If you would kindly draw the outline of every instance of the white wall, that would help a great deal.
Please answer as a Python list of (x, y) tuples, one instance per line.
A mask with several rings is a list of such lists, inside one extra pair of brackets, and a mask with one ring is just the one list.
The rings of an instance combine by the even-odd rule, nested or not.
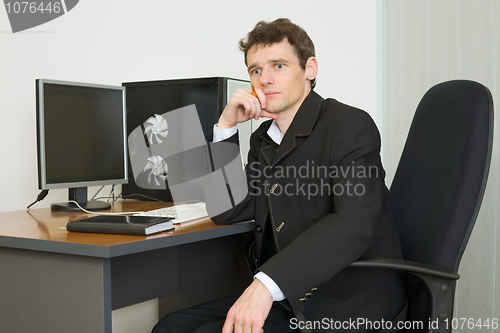
[[(50, 22), (23, 32), (12, 34), (5, 9), (0, 9), (0, 211), (22, 210), (35, 199), (39, 191), (37, 187), (36, 134), (34, 79), (41, 78), (119, 85), (123, 82), (211, 76), (247, 77), (242, 55), (237, 47), (237, 43), (260, 19), (269, 20), (286, 16), (306, 29), (316, 45), (319, 64), (317, 91), (325, 97), (332, 97), (364, 109), (376, 117), (376, 55), (375, 2), (370, 0), (302, 1), (298, 0), (276, 1), (255, 0), (250, 2), (227, 0), (203, 1), (166, 1), (82, 0), (68, 13)], [(48, 197), (34, 208), (46, 206), (49, 202), (67, 200), (67, 190), (52, 190)]]
[[(60, 18), (24, 32), (12, 34), (6, 12), (0, 8), (0, 211), (22, 210), (35, 199), (38, 193), (37, 182), (35, 98), (34, 82), (36, 78), (44, 78), (118, 85), (123, 82), (211, 76), (227, 76), (237, 78), (248, 78), (242, 57), (236, 43), (260, 20), (273, 20), (279, 17), (287, 17), (304, 28), (315, 42), (319, 68), (316, 91), (324, 97), (331, 97), (366, 110), (377, 120), (377, 73), (376, 2), (371, 0), (336, 0), (236, 1), (232, 0), (192, 1), (167, 1), (81, 0), (75, 8)], [(138, 332), (138, 305), (113, 314), (114, 331), (127, 332), (126, 327), (134, 327), (133, 332)], [(33, 207), (43, 207), (52, 202), (67, 200), (67, 191), (53, 189), (45, 200)], [(149, 332), (152, 319), (143, 324), (144, 332)], [(153, 301), (144, 303), (147, 308), (156, 307)], [(135, 324), (128, 326), (127, 319)]]

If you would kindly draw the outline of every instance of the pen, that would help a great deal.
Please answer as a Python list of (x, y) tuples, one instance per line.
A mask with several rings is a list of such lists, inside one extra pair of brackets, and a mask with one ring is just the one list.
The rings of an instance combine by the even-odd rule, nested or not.
[(254, 86), (253, 88), (253, 84), (251, 87), (252, 91), (252, 95), (256, 97), (258, 97), (257, 93), (256, 92)]
[[(254, 85), (251, 85), (252, 93), (253, 96), (257, 98), (258, 98), (259, 102), (260, 105), (260, 99), (259, 99), (255, 89), (253, 86)], [(261, 105), (261, 109), (264, 110), (262, 107)]]

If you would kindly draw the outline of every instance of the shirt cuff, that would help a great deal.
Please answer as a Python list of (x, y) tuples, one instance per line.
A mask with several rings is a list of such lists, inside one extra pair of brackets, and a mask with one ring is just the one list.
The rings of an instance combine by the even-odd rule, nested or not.
[(279, 287), (268, 275), (261, 271), (260, 271), (253, 277), (259, 279), (266, 287), (268, 289), (272, 296), (274, 301), (281, 301), (285, 299), (286, 298), (284, 294)]
[(217, 124), (215, 124), (213, 130), (213, 143), (218, 142), (227, 139), (237, 133), (237, 126), (234, 126), (228, 129), (221, 129), (217, 127)]

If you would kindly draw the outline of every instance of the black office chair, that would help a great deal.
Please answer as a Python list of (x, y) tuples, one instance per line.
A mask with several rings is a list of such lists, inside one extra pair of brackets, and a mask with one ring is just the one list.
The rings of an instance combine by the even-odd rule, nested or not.
[[(493, 104), (490, 90), (477, 82), (462, 80), (455, 80), (439, 84), (431, 88), (423, 97), (417, 108), (391, 188), (391, 203), (393, 207), (395, 223), (399, 233), (405, 260), (377, 259), (360, 260), (351, 266), (358, 267), (387, 267), (412, 273), (407, 275), (408, 321), (422, 321), (425, 326), (423, 330), (412, 331), (451, 332), (455, 283), (459, 277), (457, 273), (462, 255), (465, 249), (479, 211), (486, 185), (491, 156), (493, 139)], [(440, 328), (428, 328), (429, 319), (433, 323), (438, 320)]]

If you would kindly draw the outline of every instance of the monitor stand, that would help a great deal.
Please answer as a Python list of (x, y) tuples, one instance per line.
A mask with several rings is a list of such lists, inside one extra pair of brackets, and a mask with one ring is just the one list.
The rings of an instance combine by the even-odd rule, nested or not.
[[(82, 187), (80, 188), (70, 188), (68, 196), (70, 200), (76, 201), (81, 207), (87, 210), (103, 210), (110, 209), (111, 205), (106, 202), (95, 200), (87, 201), (87, 187)], [(64, 202), (62, 203), (55, 203), (51, 205), (51, 211), (82, 211), (75, 203), (71, 202)]]

